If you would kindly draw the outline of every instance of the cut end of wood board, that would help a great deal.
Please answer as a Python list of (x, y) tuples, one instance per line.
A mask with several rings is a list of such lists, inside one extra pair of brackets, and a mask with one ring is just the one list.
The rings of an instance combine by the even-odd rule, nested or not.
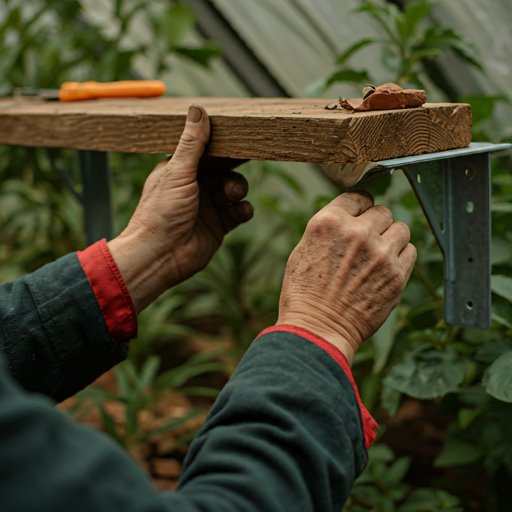
[(189, 105), (194, 102), (203, 105), (211, 117), (212, 133), (207, 152), (208, 156), (265, 160), (328, 163), (360, 163), (436, 152), (468, 146), (471, 140), (471, 110), (468, 104), (426, 104), (422, 107), (413, 109), (352, 113), (340, 111), (328, 111), (323, 107), (331, 101), (324, 99), (240, 98), (164, 98), (96, 100), (66, 103), (10, 98), (0, 100), (0, 144), (42, 147), (58, 147), (88, 150), (136, 153), (173, 153), (181, 135)]

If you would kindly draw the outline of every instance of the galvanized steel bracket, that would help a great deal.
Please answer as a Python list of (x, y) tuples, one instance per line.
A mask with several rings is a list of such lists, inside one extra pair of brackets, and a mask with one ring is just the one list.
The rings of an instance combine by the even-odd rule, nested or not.
[(108, 153), (95, 151), (78, 151), (83, 190), (80, 198), (84, 208), (86, 237), (88, 246), (104, 238), (110, 240), (113, 236), (113, 212), (112, 189), (112, 181), (111, 172), (108, 163)]
[(414, 190), (441, 249), (444, 259), (444, 284), (445, 322), (450, 325), (486, 329), (491, 326), (491, 295), (490, 280), (491, 274), (490, 251), (490, 152), (512, 148), (510, 144), (473, 143), (467, 148), (425, 155), (380, 161), (378, 169), (402, 169)]

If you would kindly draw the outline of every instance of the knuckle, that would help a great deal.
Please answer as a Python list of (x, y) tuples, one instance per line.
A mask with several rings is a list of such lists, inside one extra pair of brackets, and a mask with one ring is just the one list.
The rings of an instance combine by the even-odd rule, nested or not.
[(378, 205), (373, 207), (374, 211), (376, 210), (379, 214), (389, 222), (391, 223), (393, 220), (393, 215), (391, 211), (386, 207), (382, 205)]
[(329, 212), (323, 211), (317, 214), (309, 221), (307, 226), (307, 230), (314, 235), (320, 236), (325, 234), (329, 234), (335, 231), (339, 230), (340, 224), (340, 219), (335, 215)]
[(202, 146), (202, 142), (196, 137), (191, 133), (189, 131), (185, 130), (181, 136), (180, 138), (179, 145), (184, 149), (195, 149), (199, 146)]
[(384, 245), (380, 245), (377, 249), (375, 255), (375, 260), (377, 264), (381, 267), (385, 267), (386, 270), (389, 270), (390, 264), (391, 263), (390, 256), (390, 252)]
[(353, 201), (362, 206), (367, 204), (369, 202), (373, 203), (374, 199), (372, 195), (368, 192), (363, 190), (354, 191), (346, 192), (343, 195), (344, 197)]
[(369, 244), (371, 235), (369, 227), (363, 224), (354, 224), (345, 230), (345, 236), (354, 244), (359, 247), (367, 247)]
[(404, 223), (400, 221), (396, 221), (394, 224), (400, 235), (401, 235), (405, 238), (410, 239), (410, 230), (408, 226)]

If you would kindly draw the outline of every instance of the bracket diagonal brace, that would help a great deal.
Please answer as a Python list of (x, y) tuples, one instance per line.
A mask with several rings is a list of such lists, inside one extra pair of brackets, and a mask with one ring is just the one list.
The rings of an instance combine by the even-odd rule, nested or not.
[(490, 251), (490, 152), (510, 148), (508, 144), (475, 143), (466, 148), (439, 153), (379, 162), (379, 169), (402, 169), (416, 194), (441, 249), (444, 259), (444, 280), (445, 322), (450, 325), (486, 329), (491, 326), (491, 295), (490, 280), (491, 274)]

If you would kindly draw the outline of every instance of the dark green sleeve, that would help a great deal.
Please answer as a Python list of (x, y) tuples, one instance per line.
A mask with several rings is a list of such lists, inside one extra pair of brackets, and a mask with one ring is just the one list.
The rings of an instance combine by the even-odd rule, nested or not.
[(192, 510), (304, 512), (308, 511), (339, 512), (347, 499), (355, 479), (364, 469), (367, 459), (361, 415), (352, 385), (343, 370), (333, 358), (318, 346), (298, 335), (285, 332), (272, 332), (262, 336), (254, 342), (211, 410), (206, 423), (195, 439), (186, 460), (178, 492), (195, 506)]
[(4, 354), (11, 374), (27, 390), (41, 393), (60, 401), (76, 393), (126, 357), (127, 348), (116, 346), (111, 338), (96, 298), (76, 254), (70, 254), (16, 281), (0, 285), (0, 349)]
[(339, 512), (348, 496), (354, 480), (362, 472), (367, 456), (360, 413), (354, 391), (346, 375), (334, 359), (315, 344), (295, 334), (277, 332), (264, 335), (254, 342), (213, 407), (204, 426), (194, 441), (185, 462), (180, 486), (175, 494), (154, 492), (148, 478), (120, 447), (104, 436), (72, 421), (52, 408), (51, 401), (39, 395), (26, 393), (0, 368), (0, 509), (9, 511), (68, 512), (272, 512)]

